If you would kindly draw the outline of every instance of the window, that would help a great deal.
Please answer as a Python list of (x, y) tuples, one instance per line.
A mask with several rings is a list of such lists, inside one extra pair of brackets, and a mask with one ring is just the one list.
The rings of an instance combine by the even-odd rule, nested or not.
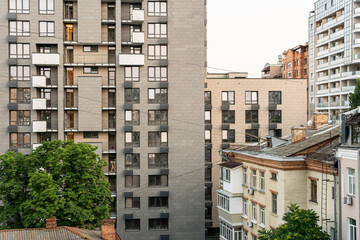
[(99, 138), (99, 132), (84, 132), (83, 135), (84, 138)]
[(311, 180), (311, 193), (310, 200), (314, 202), (317, 202), (317, 181), (313, 180)]
[(248, 231), (244, 231), (244, 240), (248, 240)]
[(29, 2), (29, 0), (9, 0), (9, 12), (12, 13), (30, 13)]
[(148, 2), (148, 16), (167, 16), (167, 2), (163, 2), (153, 1), (152, 2)]
[(148, 124), (151, 125), (167, 125), (168, 123), (168, 111), (166, 110), (149, 110), (148, 113)]
[(256, 189), (257, 175), (257, 174), (256, 170), (252, 170), (252, 188)]
[(232, 173), (229, 171), (231, 170), (223, 167), (221, 169), (221, 180), (223, 180), (229, 182), (231, 181), (230, 173)]
[(271, 178), (269, 179), (276, 180), (277, 180), (277, 173), (272, 172), (271, 174)]
[(205, 130), (205, 143), (211, 143), (211, 130)]
[(229, 196), (223, 194), (219, 192), (218, 191), (217, 201), (218, 205), (216, 205), (226, 211), (229, 211), (230, 205), (229, 207), (230, 203), (230, 199)]
[(168, 146), (168, 133), (166, 132), (148, 132), (148, 145), (149, 147), (153, 147)]
[(54, 0), (39, 0), (39, 13), (42, 14), (54, 14)]
[(248, 105), (254, 105), (258, 104), (258, 92), (256, 91), (246, 91), (245, 94), (245, 104)]
[(168, 92), (166, 88), (152, 88), (148, 89), (148, 103), (152, 104), (153, 103), (160, 104), (169, 102), (168, 101)]
[(211, 124), (211, 111), (205, 111), (205, 117), (204, 115), (205, 120), (205, 124)]
[(212, 168), (211, 168), (207, 166), (205, 166), (205, 182), (211, 182), (212, 180)]
[(273, 193), (272, 194), (272, 212), (276, 214), (277, 214), (277, 194)]
[(125, 231), (140, 231), (140, 219), (126, 219), (125, 222)]
[(265, 223), (265, 208), (261, 206), (260, 207), (260, 225), (261, 223), (264, 227)]
[(140, 123), (140, 114), (139, 110), (126, 110), (125, 113), (125, 124), (126, 126), (139, 125)]
[(348, 218), (349, 224), (349, 240), (356, 240), (356, 220), (352, 219), (353, 218)]
[(140, 197), (128, 197), (126, 198), (125, 199), (125, 208), (138, 208), (136, 209), (140, 208)]
[(86, 74), (98, 74), (98, 67), (84, 67), (83, 69), (83, 73)]
[(247, 177), (247, 168), (243, 168), (243, 184), (246, 185), (248, 184)]
[(245, 111), (246, 119), (246, 123), (258, 123), (258, 110), (247, 110)]
[(96, 45), (87, 45), (83, 46), (83, 52), (98, 52), (98, 46)]
[(360, 144), (360, 127), (356, 126), (352, 126), (352, 143), (355, 144)]
[(149, 23), (148, 26), (148, 38), (167, 38), (167, 24), (165, 23)]
[(281, 115), (281, 110), (270, 110), (269, 113), (269, 123), (280, 123), (282, 122)]
[(125, 132), (125, 147), (140, 147), (140, 132)]
[(9, 51), (9, 57), (12, 58), (30, 58), (30, 44), (28, 44), (24, 43), (24, 44), (19, 43), (17, 44), (10, 44)]
[(115, 86), (116, 84), (116, 72), (115, 68), (109, 68), (108, 71), (108, 85), (111, 86)]
[(30, 66), (10, 66), (10, 81), (30, 81)]
[(29, 133), (11, 133), (10, 136), (10, 148), (30, 148), (31, 146), (31, 134)]
[(157, 82), (162, 81), (166, 81), (168, 80), (167, 71), (167, 67), (162, 67), (158, 66), (160, 67), (148, 67), (148, 81), (155, 81)]
[(243, 199), (243, 210), (244, 216), (248, 216), (248, 207), (247, 203), (248, 203), (247, 199)]
[(47, 67), (39, 67), (38, 70), (38, 74), (41, 76), (45, 76), (46, 78), (46, 83), (47, 85), (51, 85), (51, 68)]
[(270, 91), (269, 94), (269, 104), (281, 104), (281, 91)]
[(30, 88), (10, 88), (10, 103), (26, 104), (30, 104), (31, 97)]
[(25, 126), (30, 126), (30, 115), (31, 117), (30, 111), (27, 111), (19, 110), (17, 111), (10, 111), (10, 125)]
[(205, 149), (205, 162), (211, 163), (211, 162), (212, 156), (211, 158), (212, 153), (211, 149)]
[(252, 203), (252, 220), (255, 221), (257, 220), (257, 208), (256, 203)]
[(149, 219), (149, 230), (168, 230), (168, 218), (157, 218), (155, 219)]
[(228, 240), (242, 240), (242, 229), (237, 227), (237, 228), (232, 227), (232, 226), (225, 222), (220, 220), (220, 234), (221, 238), (219, 239)]
[(138, 175), (133, 175), (129, 176), (125, 176), (125, 187), (127, 188), (136, 187), (140, 187), (140, 176)]
[(30, 22), (28, 21), (9, 21), (9, 35), (12, 36), (30, 36)]
[(132, 154), (125, 154), (125, 169), (139, 169), (140, 167), (140, 154), (138, 153), (134, 153)]
[(41, 37), (45, 36), (50, 37), (54, 37), (55, 35), (55, 33), (54, 22), (48, 21), (49, 22), (41, 21), (39, 22), (40, 30), (39, 32)]
[(168, 197), (149, 197), (149, 208), (168, 208)]
[(222, 123), (233, 123), (231, 124), (235, 123), (235, 110), (225, 110), (223, 111), (222, 112)]
[(168, 175), (149, 175), (149, 187), (160, 186), (168, 186)]
[(254, 142), (258, 142), (258, 129), (246, 129), (245, 132), (245, 141), (248, 143)]
[(235, 130), (231, 129), (227, 130), (222, 130), (222, 142), (225, 143), (235, 143)]
[(126, 88), (125, 91), (125, 103), (134, 103), (132, 104), (140, 103), (140, 89), (138, 88)]
[(148, 45), (148, 59), (150, 60), (154, 60), (167, 59), (167, 45)]
[(223, 91), (222, 94), (222, 104), (227, 104), (234, 105), (235, 103), (235, 92), (233, 91)]
[(205, 91), (204, 96), (204, 100), (206, 105), (207, 104), (211, 105), (211, 92), (209, 91)]
[(282, 129), (271, 129), (273, 130), (269, 130), (269, 135), (273, 137), (281, 138), (282, 136)]
[(126, 67), (124, 68), (125, 74), (125, 81), (131, 81), (136, 82), (140, 81), (140, 68), (137, 66), (129, 66), (131, 67)]
[(347, 168), (347, 187), (348, 189), (347, 194), (352, 195), (350, 196), (355, 196), (355, 169), (351, 168)]
[(260, 172), (260, 189), (261, 191), (265, 191), (265, 173), (264, 172)]
[(168, 166), (168, 154), (166, 153), (149, 153), (148, 156), (148, 168), (150, 169), (163, 168), (167, 168)]

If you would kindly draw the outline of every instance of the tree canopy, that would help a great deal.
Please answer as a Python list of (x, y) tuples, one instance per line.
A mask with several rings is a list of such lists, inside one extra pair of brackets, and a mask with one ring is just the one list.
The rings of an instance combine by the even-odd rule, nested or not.
[(0, 208), (0, 223), (4, 223), (2, 228), (21, 228), (44, 227), (47, 218), (56, 217), (59, 225), (68, 226), (94, 227), (99, 225), (101, 220), (109, 217), (109, 205), (112, 201), (110, 187), (102, 169), (107, 164), (95, 153), (96, 147), (83, 143), (76, 144), (72, 141), (56, 141), (45, 142), (34, 150), (30, 155), (26, 156), (20, 153), (10, 152), (0, 155), (0, 200), (2, 204)]
[(357, 83), (355, 87), (354, 93), (349, 93), (349, 101), (351, 109), (355, 109), (356, 108), (359, 106), (360, 106), (360, 79), (357, 79)]
[(317, 223), (319, 219), (315, 211), (311, 209), (309, 210), (300, 209), (296, 204), (290, 204), (288, 212), (284, 214), (283, 219), (285, 223), (278, 226), (276, 230), (264, 231), (259, 231), (259, 240), (274, 240), (278, 239), (297, 240), (330, 240), (330, 236), (324, 231), (322, 229)]

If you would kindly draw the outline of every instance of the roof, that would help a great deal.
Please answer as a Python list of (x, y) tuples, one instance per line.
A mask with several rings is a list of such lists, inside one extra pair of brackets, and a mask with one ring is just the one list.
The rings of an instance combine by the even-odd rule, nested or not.
[[(0, 233), (0, 240), (67, 240), (86, 239), (85, 235), (84, 237), (71, 231), (67, 228), (63, 227), (60, 227), (56, 229), (29, 229), (1, 230)], [(99, 238), (89, 238), (87, 239), (99, 240), (102, 238), (101, 237)]]
[(219, 166), (232, 169), (237, 167), (243, 165), (242, 163), (231, 161), (226, 161), (228, 162), (224, 162), (220, 164), (219, 165)]
[(350, 117), (349, 118), (346, 122), (347, 125), (360, 125), (360, 114), (356, 114)]

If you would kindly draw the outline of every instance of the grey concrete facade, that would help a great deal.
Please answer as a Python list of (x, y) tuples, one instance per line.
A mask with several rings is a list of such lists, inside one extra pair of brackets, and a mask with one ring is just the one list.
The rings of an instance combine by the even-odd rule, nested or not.
[[(117, 219), (117, 231), (122, 239), (205, 239), (204, 201), (204, 80), (206, 76), (206, 2), (194, 0), (170, 1), (125, 0), (55, 1), (54, 11), (40, 12), (38, 0), (21, 0), (29, 3), (30, 9), (12, 13), (9, 0), (0, 7), (3, 16), (0, 21), (1, 45), (0, 67), (2, 79), (0, 99), (0, 120), (4, 123), (0, 128), (1, 143), (0, 154), (12, 150), (27, 154), (43, 141), (58, 139), (90, 143), (99, 147), (98, 152), (110, 164), (105, 170), (115, 202), (111, 207), (111, 216)], [(30, 36), (11, 36), (10, 21), (30, 21)], [(16, 57), (10, 58), (11, 43), (17, 44), (30, 43), (30, 55), (26, 58)], [(149, 167), (148, 156), (152, 153), (168, 154), (167, 166)], [(29, 79), (12, 78), (10, 74), (11, 66), (30, 66)], [(151, 80), (149, 67), (167, 67), (166, 78), (161, 81)], [(150, 124), (150, 111), (167, 110), (167, 122)], [(149, 100), (152, 89), (167, 89), (167, 101)], [(166, 25), (166, 32), (161, 35), (150, 36), (148, 23)], [(168, 206), (149, 207), (149, 197), (168, 197)], [(149, 186), (149, 176), (167, 176), (167, 186)], [(136, 167), (125, 165), (125, 154), (140, 154), (139, 163)], [(125, 197), (140, 197), (140, 207), (128, 208), (125, 203)], [(46, 36), (40, 36), (40, 25), (42, 21), (54, 22), (54, 37), (49, 23)], [(125, 180), (126, 176), (140, 176), (139, 187), (127, 187)], [(139, 78), (126, 79), (125, 71), (127, 67), (139, 68)], [(30, 125), (21, 123), (19, 115), (21, 110), (29, 110), (31, 115)], [(139, 145), (128, 145), (126, 133), (139, 133)], [(30, 101), (23, 103), (18, 97), (23, 88), (29, 88), (31, 93)], [(138, 122), (126, 123), (128, 110), (137, 112), (140, 117)], [(129, 230), (128, 224), (130, 219), (140, 219), (139, 229)], [(153, 132), (161, 134), (160, 142), (149, 137)], [(129, 102), (127, 89), (133, 89), (133, 102)], [(16, 98), (12, 103), (10, 97), (11, 89), (16, 89)], [(11, 111), (17, 111), (16, 121), (10, 122)], [(24, 144), (20, 137), (27, 137), (29, 133), (32, 139)], [(44, 78), (44, 71), (51, 71), (51, 76)], [(136, 89), (139, 89), (139, 96), (134, 98)], [(140, 39), (132, 32), (139, 32)]]

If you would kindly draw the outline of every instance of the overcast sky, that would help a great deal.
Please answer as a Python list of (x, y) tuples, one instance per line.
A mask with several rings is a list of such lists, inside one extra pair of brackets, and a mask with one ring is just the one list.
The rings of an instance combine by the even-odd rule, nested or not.
[(307, 42), (308, 40), (308, 20), (309, 12), (313, 10), (315, 0), (211, 0), (207, 0), (207, 15), (208, 23), (207, 27), (208, 41), (208, 72), (222, 72), (215, 68), (224, 69), (230, 71), (237, 71), (248, 72), (250, 78), (260, 77), (262, 69), (266, 62), (273, 63), (277, 63), (277, 56), (285, 50)]

